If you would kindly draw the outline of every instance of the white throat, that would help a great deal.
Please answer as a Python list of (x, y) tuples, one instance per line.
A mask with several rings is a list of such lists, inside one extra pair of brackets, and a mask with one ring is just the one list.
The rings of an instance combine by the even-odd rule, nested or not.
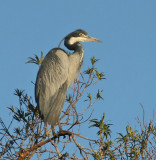
[(86, 38), (84, 37), (73, 37), (69, 39), (69, 44), (71, 44), (71, 45), (77, 42), (83, 41), (81, 42), (86, 41)]

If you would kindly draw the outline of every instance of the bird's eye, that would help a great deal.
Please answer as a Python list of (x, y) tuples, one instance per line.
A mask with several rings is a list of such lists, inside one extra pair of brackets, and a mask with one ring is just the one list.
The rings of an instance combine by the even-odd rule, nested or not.
[(79, 36), (83, 37), (85, 35), (82, 33), (80, 33)]

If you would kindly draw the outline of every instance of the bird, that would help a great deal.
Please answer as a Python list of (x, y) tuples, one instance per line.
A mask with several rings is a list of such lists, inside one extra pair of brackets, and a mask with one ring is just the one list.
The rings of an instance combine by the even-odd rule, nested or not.
[[(79, 29), (69, 34), (62, 39), (58, 47), (59, 48), (54, 48), (50, 50), (43, 60), (40, 66), (37, 76), (35, 86), (35, 99), (37, 104), (37, 108), (39, 112), (41, 119), (47, 124), (54, 126), (58, 121), (62, 111), (65, 101), (67, 91), (73, 81), (76, 77), (77, 75), (80, 71), (83, 61), (84, 54), (84, 50), (82, 44), (79, 42), (87, 42), (92, 41), (97, 42), (101, 42), (99, 39), (89, 36), (87, 32), (81, 29)], [(60, 48), (60, 44), (61, 44), (64, 39), (64, 44), (67, 49), (72, 50), (74, 51), (72, 53), (68, 53), (64, 50)]]

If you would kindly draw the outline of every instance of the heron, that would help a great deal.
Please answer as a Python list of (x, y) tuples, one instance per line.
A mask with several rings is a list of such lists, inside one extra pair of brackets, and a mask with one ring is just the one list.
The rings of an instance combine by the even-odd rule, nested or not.
[(65, 101), (67, 91), (73, 81), (76, 77), (77, 75), (80, 71), (83, 61), (84, 54), (84, 50), (82, 44), (79, 42), (87, 42), (92, 41), (97, 42), (101, 42), (99, 39), (89, 36), (87, 32), (81, 29), (79, 29), (69, 34), (63, 38), (59, 45), (60, 46), (61, 43), (64, 39), (64, 44), (69, 50), (73, 50), (73, 52), (69, 54), (64, 50), (59, 47), (58, 48), (51, 49), (45, 57), (42, 62), (37, 75), (35, 86), (35, 98), (40, 115), (44, 122), (49, 124), (53, 126), (57, 123), (61, 114)]

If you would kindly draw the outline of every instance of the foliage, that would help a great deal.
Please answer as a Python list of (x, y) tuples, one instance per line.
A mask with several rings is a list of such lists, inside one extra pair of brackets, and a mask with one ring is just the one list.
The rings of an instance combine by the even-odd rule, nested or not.
[(36, 55), (35, 54), (35, 58), (29, 57), (29, 60), (25, 63), (32, 63), (36, 64), (40, 66), (43, 60), (43, 52), (41, 50), (41, 57), (40, 58)]
[(92, 145), (90, 144), (91, 147), (94, 153), (94, 158), (98, 160), (105, 159), (113, 159), (111, 160), (118, 159), (133, 159), (137, 160), (144, 159), (156, 159), (156, 125), (152, 123), (154, 122), (154, 118), (153, 116), (153, 120), (148, 123), (150, 124), (141, 123), (140, 119), (138, 117), (138, 125), (139, 123), (140, 133), (139, 131), (135, 129), (135, 130), (129, 125), (126, 126), (126, 133), (125, 135), (121, 133), (117, 134), (120, 135), (115, 140), (111, 140), (111, 132), (110, 128), (111, 124), (109, 124), (105, 123), (105, 114), (103, 114), (103, 116), (99, 122), (97, 119), (90, 121), (94, 124), (89, 127), (96, 127), (100, 130), (97, 133), (97, 134), (99, 138), (94, 144), (95, 147), (96, 145), (97, 150), (93, 149)]
[[(84, 73), (80, 73), (80, 80), (76, 79), (69, 93), (66, 97), (66, 103), (63, 111), (57, 124), (52, 127), (46, 124), (40, 119), (38, 111), (33, 102), (33, 98), (27, 95), (24, 90), (16, 89), (14, 95), (18, 97), (19, 102), (19, 106), (15, 107), (12, 105), (7, 108), (11, 111), (12, 119), (8, 127), (0, 118), (1, 129), (0, 127), (0, 144), (1, 148), (0, 153), (0, 159), (18, 159), (18, 160), (35, 158), (40, 159), (55, 159), (65, 160), (66, 159), (94, 159), (98, 160), (105, 159), (156, 159), (156, 125), (154, 125), (154, 119), (148, 124), (143, 121), (143, 125), (139, 119), (138, 120), (140, 131), (132, 128), (129, 124), (126, 128), (126, 134), (119, 133), (117, 137), (112, 140), (111, 124), (107, 124), (105, 118), (105, 113), (100, 120), (91, 118), (93, 112), (92, 108), (98, 100), (102, 99), (102, 90), (97, 90), (97, 92), (89, 93), (89, 89), (95, 85), (101, 80), (105, 79), (103, 72), (99, 72), (96, 67), (96, 63), (98, 60), (93, 57), (91, 59), (91, 67), (84, 71)], [(94, 140), (80, 134), (81, 129), (83, 124), (90, 122), (90, 128), (95, 128), (98, 130)], [(26, 63), (34, 63), (39, 66), (41, 63), (43, 58), (43, 54), (41, 51), (41, 59), (36, 54), (34, 58), (29, 58), (30, 60)], [(67, 147), (71, 145), (71, 143), (75, 150), (71, 151)], [(83, 105), (79, 103), (80, 99), (85, 99)], [(89, 112), (91, 114), (85, 114)]]

